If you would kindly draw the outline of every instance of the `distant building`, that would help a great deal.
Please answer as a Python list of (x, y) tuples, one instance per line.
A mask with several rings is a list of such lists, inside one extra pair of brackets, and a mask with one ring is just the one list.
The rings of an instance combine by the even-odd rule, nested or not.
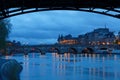
[(13, 41), (7, 41), (6, 43), (8, 48), (9, 47), (20, 47), (21, 45), (20, 41), (17, 41), (17, 43), (14, 39)]
[(120, 30), (118, 33), (118, 39), (120, 39)]
[(107, 28), (99, 28), (97, 29), (96, 29), (93, 31), (85, 34), (85, 39), (86, 39), (88, 43), (87, 44), (93, 45), (97, 45), (104, 44), (102, 45), (108, 44), (106, 45), (113, 44), (114, 41), (116, 37), (115, 38), (114, 32), (109, 31), (109, 29)]
[(59, 44), (78, 44), (78, 40), (76, 39), (79, 39), (71, 36), (73, 35), (70, 34), (65, 36), (61, 35), (59, 36), (58, 41)]
[(119, 31), (117, 36), (115, 42), (120, 45), (120, 31)]
[(114, 41), (116, 38), (114, 34), (115, 33), (108, 30), (110, 29), (106, 28), (97, 28), (99, 29), (95, 29), (91, 32), (89, 32), (83, 35), (79, 35), (78, 37), (72, 37), (72, 35), (69, 35), (71, 34), (65, 36), (61, 35), (59, 36), (58, 41), (59, 44), (74, 44), (89, 45), (109, 45), (114, 43)]

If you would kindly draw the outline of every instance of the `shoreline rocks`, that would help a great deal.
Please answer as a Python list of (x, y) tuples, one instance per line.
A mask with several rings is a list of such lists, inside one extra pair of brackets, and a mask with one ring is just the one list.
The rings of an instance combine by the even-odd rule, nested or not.
[(23, 68), (20, 63), (19, 63), (14, 59), (7, 59), (9, 60), (4, 59), (0, 59), (0, 80), (20, 80), (20, 74)]

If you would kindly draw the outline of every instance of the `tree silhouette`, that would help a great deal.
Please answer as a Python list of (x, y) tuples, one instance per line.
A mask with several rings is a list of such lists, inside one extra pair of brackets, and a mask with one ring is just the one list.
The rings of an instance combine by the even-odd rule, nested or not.
[(7, 39), (10, 32), (11, 28), (10, 20), (6, 19), (4, 20), (0, 20), (0, 52), (3, 54), (5, 54), (6, 50), (6, 39)]

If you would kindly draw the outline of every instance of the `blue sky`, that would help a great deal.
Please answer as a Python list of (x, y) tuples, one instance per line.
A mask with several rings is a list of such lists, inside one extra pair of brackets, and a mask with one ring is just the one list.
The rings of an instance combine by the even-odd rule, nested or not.
[(67, 11), (63, 10), (61, 11), (47, 11), (31, 13), (15, 16), (10, 18), (12, 25), (12, 30), (9, 36), (9, 39), (12, 40), (16, 40), (22, 42), (20, 43), (37, 44), (49, 44), (57, 42), (58, 35), (61, 34), (65, 35), (70, 34), (72, 34), (74, 36), (78, 36), (79, 34), (83, 34), (87, 32), (89, 32), (97, 28), (104, 27), (105, 27), (105, 24), (110, 30), (111, 31), (115, 31), (116, 34), (120, 29), (120, 20), (115, 18), (103, 15), (92, 13), (77, 11)]

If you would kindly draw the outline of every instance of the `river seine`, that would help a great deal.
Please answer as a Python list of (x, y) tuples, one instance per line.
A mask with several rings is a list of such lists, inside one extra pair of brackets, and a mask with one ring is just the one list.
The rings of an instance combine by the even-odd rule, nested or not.
[(14, 55), (10, 56), (6, 56), (3, 58), (8, 59), (15, 59), (19, 62), (20, 62), (23, 67), (23, 69), (20, 76), (21, 78), (21, 80), (120, 80), (120, 55), (100, 54), (73, 54), (67, 53), (58, 55), (57, 53), (48, 53), (44, 55), (40, 55), (39, 53), (29, 53), (29, 55), (25, 56), (21, 54)]

